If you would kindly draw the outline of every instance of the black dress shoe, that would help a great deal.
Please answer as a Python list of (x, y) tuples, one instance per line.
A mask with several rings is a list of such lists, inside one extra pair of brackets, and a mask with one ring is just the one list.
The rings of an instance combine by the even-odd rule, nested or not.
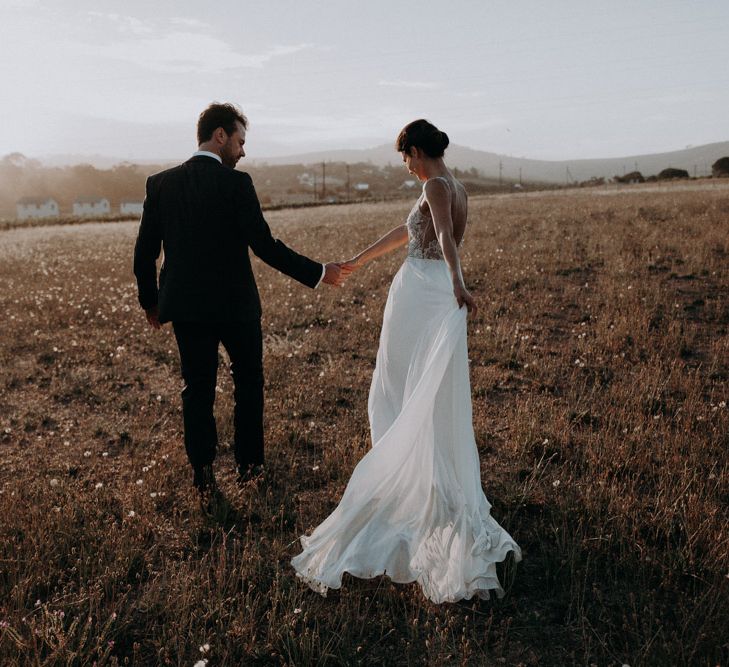
[(238, 485), (245, 485), (252, 481), (262, 478), (265, 472), (264, 464), (256, 464), (244, 467), (240, 467), (238, 473)]
[(212, 465), (210, 464), (194, 468), (193, 481), (193, 486), (197, 489), (200, 494), (212, 494), (217, 488), (217, 486), (213, 471)]
[(200, 493), (200, 508), (203, 514), (223, 524), (233, 509), (228, 500), (220, 489), (216, 487), (215, 488), (206, 490)]

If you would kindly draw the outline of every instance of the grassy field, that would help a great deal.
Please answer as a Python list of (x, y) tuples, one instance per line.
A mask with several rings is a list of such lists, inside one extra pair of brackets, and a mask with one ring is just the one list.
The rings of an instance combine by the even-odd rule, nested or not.
[[(322, 599), (298, 582), (287, 562), (298, 551), (297, 536), (311, 529), (333, 509), (355, 464), (368, 449), (367, 396), (387, 289), (403, 255), (388, 257), (355, 274), (345, 288), (310, 290), (255, 262), (264, 311), (268, 480), (240, 490), (235, 486), (231, 442), (232, 385), (222, 364), (216, 406), (222, 443), (215, 471), (235, 511), (212, 521), (200, 515), (182, 442), (178, 358), (172, 330), (151, 331), (138, 307), (130, 262), (137, 224), (115, 222), (0, 232), (0, 300), (3, 314), (0, 351), (0, 665), (190, 665), (204, 658), (211, 665), (729, 665), (729, 406), (729, 189), (626, 189), (606, 197), (595, 191), (473, 198), (463, 253), (465, 274), (482, 308), (468, 326), (474, 413), (483, 484), (494, 515), (522, 547), (524, 560), (499, 567), (506, 597), (433, 606), (415, 586), (346, 577), (343, 588)], [(287, 244), (320, 260), (344, 259), (405, 217), (409, 202), (269, 212), (271, 227)]]

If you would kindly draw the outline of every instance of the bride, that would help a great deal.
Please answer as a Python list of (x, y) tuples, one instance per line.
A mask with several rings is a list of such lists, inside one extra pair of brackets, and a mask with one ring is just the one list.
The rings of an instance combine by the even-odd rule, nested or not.
[(343, 572), (365, 579), (385, 574), (397, 583), (418, 582), (426, 596), (435, 603), (480, 597), (488, 600), (490, 590), (504, 597), (495, 566), (513, 550), (515, 561), (521, 561), (521, 548), (490, 514), (491, 506), (481, 489), (479, 460), (473, 431), (466, 335), (466, 311), (476, 313), (476, 303), (464, 284), (458, 252), (467, 224), (467, 194), (443, 162), (443, 153), (449, 142), (447, 135), (422, 118), (405, 126), (395, 143), (409, 172), (424, 182), (422, 194), (405, 221), (341, 267), (352, 272), (377, 257), (407, 245), (407, 258), (392, 281), (385, 308), (379, 347), (368, 402), (372, 448), (356, 466), (337, 508), (308, 536), (301, 536), (302, 552), (291, 560), (297, 575), (324, 596), (329, 588), (340, 589)]

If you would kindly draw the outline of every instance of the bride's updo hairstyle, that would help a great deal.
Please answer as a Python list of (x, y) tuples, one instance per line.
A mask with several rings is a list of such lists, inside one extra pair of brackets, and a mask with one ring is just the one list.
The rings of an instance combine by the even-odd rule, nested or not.
[(431, 158), (438, 158), (443, 156), (445, 150), (449, 144), (449, 139), (446, 133), (439, 130), (431, 123), (424, 119), (418, 119), (405, 126), (398, 135), (395, 145), (397, 151), (409, 153), (410, 147), (416, 147), (422, 150)]

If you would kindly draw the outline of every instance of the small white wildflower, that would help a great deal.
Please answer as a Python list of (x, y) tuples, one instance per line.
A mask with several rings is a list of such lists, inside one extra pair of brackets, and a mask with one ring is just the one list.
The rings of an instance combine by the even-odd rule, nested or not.
[(312, 467), (312, 471), (318, 471), (319, 469), (319, 467), (320, 466), (316, 465)]
[(143, 480), (142, 479), (138, 479), (136, 482), (137, 485), (141, 485), (143, 484)]
[(95, 489), (99, 489), (103, 487), (103, 482), (97, 482), (95, 485)]
[(132, 518), (136, 516), (136, 514), (134, 510), (130, 510), (128, 513), (128, 517)]
[(142, 469), (144, 473), (148, 472), (149, 470), (149, 466), (144, 466)]
[(721, 401), (718, 405), (719, 408), (725, 408), (726, 406), (726, 401)]
[(202, 653), (205, 653), (209, 651), (210, 650), (210, 646), (209, 643), (205, 643), (199, 647), (199, 651)]
[(152, 492), (149, 494), (151, 498), (155, 498), (157, 497), (157, 493), (156, 492)]
[(156, 398), (157, 401), (160, 402), (162, 401), (162, 397), (161, 395), (157, 395)]
[(555, 480), (552, 484), (552, 486), (556, 488), (557, 487), (561, 484), (560, 480)]
[(92, 452), (88, 450), (85, 450), (83, 454), (84, 458), (89, 458), (92, 454)]
[(198, 661), (192, 666), (195, 667), (206, 667), (206, 666), (208, 663), (209, 662), (205, 659), (203, 659)]
[(50, 485), (53, 487), (54, 487), (58, 486), (59, 482), (58, 479), (54, 478), (53, 477), (50, 481)]
[(302, 611), (302, 609), (300, 608), (295, 608), (293, 611), (294, 614), (300, 614)]
[(105, 458), (108, 457), (109, 453), (107, 452), (103, 452), (101, 456)]

